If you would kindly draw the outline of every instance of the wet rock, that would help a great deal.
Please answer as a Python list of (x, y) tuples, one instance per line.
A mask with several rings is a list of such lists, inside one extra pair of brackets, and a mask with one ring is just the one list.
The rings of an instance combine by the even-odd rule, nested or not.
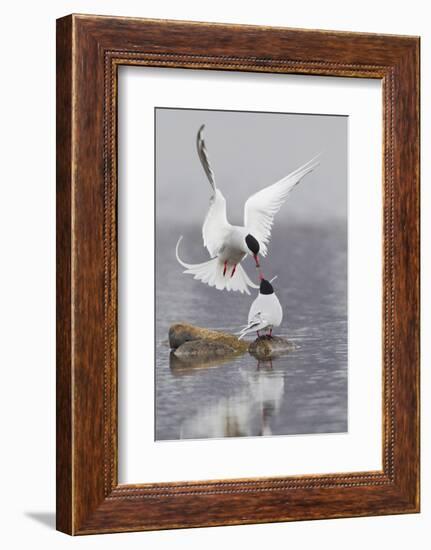
[(202, 358), (220, 356), (235, 354), (236, 350), (231, 346), (219, 341), (204, 340), (200, 340), (188, 341), (181, 345), (173, 352), (176, 357), (195, 356)]
[(185, 357), (186, 355), (193, 356), (199, 355), (209, 357), (219, 357), (228, 354), (243, 353), (248, 350), (248, 344), (235, 336), (225, 332), (212, 330), (195, 326), (187, 323), (178, 323), (171, 326), (169, 330), (169, 342), (170, 348), (176, 350), (174, 355)]
[(210, 366), (214, 363), (220, 364), (228, 359), (234, 358), (239, 355), (241, 355), (247, 351), (247, 346), (238, 346), (237, 343), (223, 335), (219, 338), (204, 338), (186, 341), (171, 352), (171, 356), (183, 363), (187, 363), (194, 366), (201, 366), (206, 365)]
[(295, 349), (294, 344), (283, 338), (276, 336), (271, 337), (267, 336), (261, 336), (249, 345), (249, 353), (259, 360), (264, 360), (277, 357), (285, 354)]

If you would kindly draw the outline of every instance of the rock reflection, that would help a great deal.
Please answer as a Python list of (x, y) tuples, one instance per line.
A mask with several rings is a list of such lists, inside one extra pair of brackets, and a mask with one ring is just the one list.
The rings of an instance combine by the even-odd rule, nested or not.
[[(235, 392), (229, 395), (200, 406), (195, 410), (191, 416), (181, 420), (179, 439), (221, 438), (226, 437), (263, 436), (272, 435), (271, 423), (273, 418), (277, 415), (283, 400), (285, 387), (284, 378), (280, 371), (273, 370), (273, 361), (256, 361), (250, 357), (250, 367), (239, 367), (240, 383)], [(191, 376), (199, 370), (218, 366), (224, 363), (232, 362), (232, 358), (223, 361), (181, 360), (171, 354), (170, 361), (171, 372), (177, 375), (187, 375)]]
[(215, 358), (211, 358), (198, 356), (182, 357), (178, 357), (171, 351), (169, 358), (169, 366), (172, 374), (178, 376), (191, 374), (196, 371), (217, 367), (224, 364), (231, 363), (240, 355), (237, 354), (233, 354), (220, 359), (219, 357)]

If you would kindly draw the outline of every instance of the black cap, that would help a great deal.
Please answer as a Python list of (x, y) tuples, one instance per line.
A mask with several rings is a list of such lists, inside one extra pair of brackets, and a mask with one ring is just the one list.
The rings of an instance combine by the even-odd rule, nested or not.
[(262, 279), (260, 285), (260, 294), (267, 295), (273, 294), (274, 292), (274, 290), (270, 282), (264, 279)]
[(255, 237), (254, 237), (250, 234), (248, 234), (245, 239), (247, 246), (251, 252), (256, 256), (259, 252), (260, 248), (259, 243)]

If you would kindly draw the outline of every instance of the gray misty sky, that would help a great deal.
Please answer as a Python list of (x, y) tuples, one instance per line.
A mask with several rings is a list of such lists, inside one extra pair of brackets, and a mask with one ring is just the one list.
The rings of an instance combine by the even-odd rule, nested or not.
[(208, 207), (211, 190), (199, 160), (196, 149), (196, 135), (200, 125), (205, 124), (205, 139), (209, 158), (214, 172), (217, 185), (226, 197), (228, 220), (234, 224), (243, 224), (243, 204), (251, 194), (277, 181), (321, 152), (321, 164), (294, 189), (275, 219), (275, 227), (287, 221), (291, 223), (326, 223), (332, 221), (347, 221), (347, 172), (348, 116), (318, 115), (156, 108), (156, 209), (158, 222), (186, 225), (193, 223), (202, 224)]

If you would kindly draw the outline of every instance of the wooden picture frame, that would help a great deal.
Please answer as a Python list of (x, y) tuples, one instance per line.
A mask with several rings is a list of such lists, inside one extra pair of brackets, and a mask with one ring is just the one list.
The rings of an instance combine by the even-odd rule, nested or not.
[[(415, 37), (108, 17), (72, 15), (57, 20), (57, 529), (69, 534), (82, 534), (406, 513), (419, 512), (419, 38)], [(118, 485), (117, 470), (117, 258), (116, 209), (117, 187), (117, 70), (120, 65), (206, 69), (381, 79), (383, 86), (383, 191), (384, 201), (383, 323), (383, 467), (381, 471), (199, 482)]]

